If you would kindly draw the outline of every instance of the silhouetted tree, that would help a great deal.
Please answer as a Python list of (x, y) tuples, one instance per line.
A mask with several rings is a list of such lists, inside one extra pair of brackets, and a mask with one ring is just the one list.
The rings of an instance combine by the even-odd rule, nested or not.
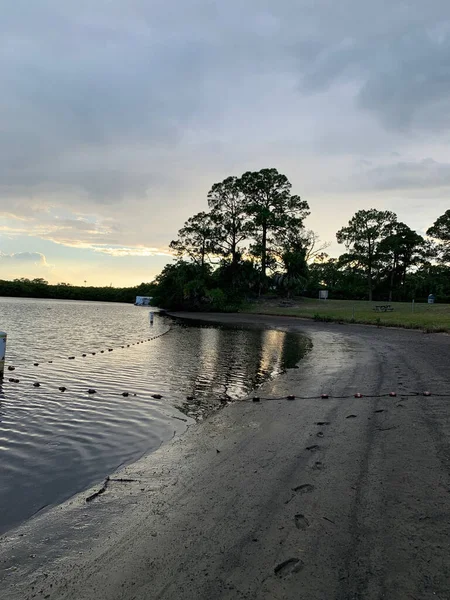
[(450, 263), (450, 209), (449, 209), (435, 221), (432, 227), (427, 230), (426, 234), (436, 240), (437, 255), (441, 263)]
[(374, 272), (379, 266), (379, 262), (382, 255), (380, 248), (381, 242), (388, 236), (392, 234), (394, 225), (396, 224), (397, 218), (393, 212), (387, 211), (381, 211), (374, 209), (357, 211), (346, 227), (341, 228), (337, 233), (337, 242), (344, 243), (349, 251), (349, 258), (364, 269), (366, 274), (369, 300), (372, 301), (373, 289), (373, 278)]
[(205, 212), (200, 212), (187, 220), (184, 225), (178, 232), (178, 239), (170, 242), (170, 248), (175, 251), (176, 255), (182, 259), (187, 256), (195, 263), (199, 265), (203, 268), (205, 265), (206, 259), (213, 249), (212, 239), (214, 230), (214, 224), (210, 214)]
[(245, 198), (240, 181), (237, 177), (228, 177), (224, 181), (214, 184), (208, 194), (208, 204), (211, 211), (210, 214), (214, 227), (212, 238), (213, 251), (226, 259), (230, 259), (233, 266), (237, 265), (242, 255), (239, 245), (245, 240), (249, 233), (249, 221), (246, 209)]
[(250, 234), (254, 241), (252, 248), (253, 253), (259, 256), (261, 267), (261, 287), (264, 287), (271, 244), (278, 234), (288, 228), (301, 227), (305, 218), (309, 213), (309, 207), (306, 201), (302, 200), (300, 196), (291, 194), (291, 184), (285, 175), (279, 173), (276, 169), (263, 169), (257, 172), (245, 172), (240, 179), (240, 185), (246, 200), (246, 211), (249, 217), (250, 225)]
[(402, 222), (398, 222), (393, 225), (391, 233), (386, 236), (379, 244), (379, 252), (382, 260), (385, 264), (389, 282), (389, 301), (392, 301), (394, 288), (399, 288), (405, 284), (406, 275), (409, 268), (417, 263), (422, 259), (425, 248), (425, 244), (424, 239)]

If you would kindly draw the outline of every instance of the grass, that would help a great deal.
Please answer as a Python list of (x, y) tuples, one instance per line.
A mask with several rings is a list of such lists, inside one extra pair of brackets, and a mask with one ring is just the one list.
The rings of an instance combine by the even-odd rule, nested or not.
[[(437, 304), (415, 303), (413, 312), (411, 303), (354, 301), (344, 300), (329, 300), (323, 301), (305, 298), (299, 298), (289, 303), (278, 300), (263, 299), (247, 307), (245, 312), (257, 314), (267, 314), (308, 318), (322, 321), (372, 324), (380, 326), (385, 326), (422, 329), (428, 332), (450, 332), (450, 304)], [(382, 304), (390, 304), (394, 310), (386, 313), (375, 312), (374, 307)]]

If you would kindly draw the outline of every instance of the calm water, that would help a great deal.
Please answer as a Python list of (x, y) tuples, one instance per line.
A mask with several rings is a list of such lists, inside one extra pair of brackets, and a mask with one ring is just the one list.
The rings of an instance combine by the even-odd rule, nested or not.
[[(157, 314), (150, 324), (148, 308), (119, 304), (0, 298), (0, 329), (8, 333), (7, 364), (17, 367), (12, 372), (6, 371), (4, 383), (0, 387), (0, 534), (47, 506), (57, 503), (101, 480), (117, 468), (157, 448), (176, 433), (181, 433), (190, 421), (175, 408), (186, 402), (187, 394), (201, 400), (240, 399), (266, 380), (295, 365), (307, 351), (308, 341), (301, 336), (281, 331), (196, 324), (188, 325)], [(19, 383), (10, 382), (9, 378), (19, 378)], [(162, 399), (153, 399), (152, 394), (160, 394)], [(88, 394), (89, 388), (97, 390), (95, 394)]]

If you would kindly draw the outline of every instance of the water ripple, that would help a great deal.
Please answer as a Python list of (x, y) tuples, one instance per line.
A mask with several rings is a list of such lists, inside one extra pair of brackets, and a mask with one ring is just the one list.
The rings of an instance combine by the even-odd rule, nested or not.
[(182, 432), (187, 424), (173, 418), (180, 414), (177, 408), (185, 403), (188, 394), (204, 402), (218, 402), (221, 397), (240, 399), (266, 379), (295, 364), (308, 347), (303, 337), (281, 331), (184, 325), (158, 315), (150, 325), (149, 310), (128, 305), (20, 299), (0, 299), (0, 328), (8, 333), (7, 364), (16, 366), (15, 371), (5, 373), (5, 380), (0, 388), (0, 532), (5, 531), (44, 507), (59, 502), (99, 481), (120, 466), (156, 449), (176, 432)]

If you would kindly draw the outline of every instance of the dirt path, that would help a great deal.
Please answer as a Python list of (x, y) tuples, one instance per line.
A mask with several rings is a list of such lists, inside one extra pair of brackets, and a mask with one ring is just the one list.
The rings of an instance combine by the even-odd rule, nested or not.
[[(106, 492), (86, 505), (88, 492), (30, 522), (1, 541), (0, 558), (3, 569), (0, 596), (4, 600), (47, 598), (54, 600), (248, 599), (353, 600), (450, 600), (450, 336), (358, 326), (325, 325), (285, 318), (237, 315), (202, 316), (206, 319), (259, 323), (301, 331), (312, 337), (313, 350), (299, 366), (264, 387), (260, 396), (317, 396), (322, 393), (349, 398), (249, 402), (232, 405), (177, 440), (122, 471), (118, 477), (135, 481), (111, 481)], [(354, 399), (353, 393), (378, 394), (396, 390), (397, 397)], [(449, 396), (414, 396), (425, 389)]]

